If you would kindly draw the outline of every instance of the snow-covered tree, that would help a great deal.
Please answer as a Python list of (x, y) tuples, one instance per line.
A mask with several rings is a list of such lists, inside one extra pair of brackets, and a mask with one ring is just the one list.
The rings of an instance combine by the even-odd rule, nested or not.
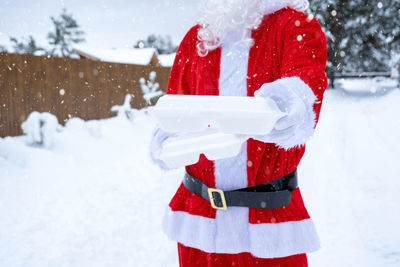
[(125, 97), (125, 99), (123, 105), (120, 106), (116, 105), (111, 108), (111, 111), (118, 114), (116, 115), (119, 117), (123, 117), (131, 121), (133, 121), (135, 115), (137, 111), (137, 110), (132, 108), (131, 105), (132, 96), (131, 94), (127, 94)]
[(51, 17), (54, 27), (54, 31), (49, 33), (47, 37), (49, 41), (49, 44), (53, 47), (50, 52), (51, 55), (60, 56), (64, 57), (72, 55), (72, 45), (78, 43), (84, 42), (84, 32), (80, 28), (77, 22), (72, 16), (73, 15), (67, 13), (66, 9), (63, 9), (62, 13), (59, 18)]
[(35, 111), (30, 114), (25, 122), (23, 122), (21, 126), (23, 131), (26, 136), (26, 143), (29, 145), (35, 145), (44, 147), (48, 148), (52, 145), (54, 141), (54, 137), (55, 133), (61, 130), (61, 126), (59, 125), (58, 120), (55, 116), (47, 112), (41, 113)]
[(177, 50), (177, 46), (172, 43), (172, 38), (168, 35), (165, 37), (158, 35), (151, 34), (144, 40), (139, 40), (134, 46), (134, 48), (154, 48), (157, 50), (158, 54), (169, 54), (173, 53)]
[[(10, 41), (14, 44), (13, 45), (14, 52), (24, 54), (34, 54), (37, 52), (41, 52), (46, 53), (44, 49), (38, 46), (37, 46), (36, 42), (32, 36), (31, 35), (24, 41), (25, 40), (20, 41), (16, 38), (14, 37), (10, 37)], [(0, 50), (1, 52), (1, 48)]]
[(312, 12), (320, 22), (325, 31), (328, 41), (328, 70), (333, 71), (385, 71), (390, 69), (389, 63), (392, 51), (396, 50), (399, 51), (400, 33), (400, 0), (315, 0), (311, 2), (311, 8)]
[(152, 99), (162, 95), (165, 93), (159, 90), (159, 83), (155, 82), (156, 78), (156, 72), (152, 71), (149, 75), (149, 79), (147, 82), (146, 79), (142, 77), (139, 82), (140, 82), (141, 89), (143, 93), (143, 99), (145, 100), (146, 106), (149, 104)]

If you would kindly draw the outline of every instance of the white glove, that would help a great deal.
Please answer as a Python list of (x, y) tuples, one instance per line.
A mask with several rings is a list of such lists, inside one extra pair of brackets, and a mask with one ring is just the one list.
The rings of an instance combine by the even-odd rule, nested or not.
[(269, 133), (265, 135), (261, 135), (249, 136), (252, 138), (260, 141), (277, 144), (278, 146), (287, 150), (291, 148), (305, 144), (307, 140), (311, 137), (314, 131), (315, 121), (315, 114), (313, 109), (313, 105), (316, 98), (311, 88), (307, 85), (298, 77), (292, 77), (288, 78), (284, 78), (271, 83), (267, 83), (261, 86), (261, 88), (254, 93), (254, 97), (265, 97), (273, 99), (282, 112), (289, 114), (280, 119), (275, 125), (274, 129)]
[(152, 138), (150, 144), (150, 157), (153, 162), (158, 165), (161, 169), (166, 170), (170, 170), (170, 169), (163, 161), (158, 158), (161, 152), (163, 143), (169, 138), (178, 135), (175, 133), (163, 131), (161, 128), (158, 123), (152, 132)]

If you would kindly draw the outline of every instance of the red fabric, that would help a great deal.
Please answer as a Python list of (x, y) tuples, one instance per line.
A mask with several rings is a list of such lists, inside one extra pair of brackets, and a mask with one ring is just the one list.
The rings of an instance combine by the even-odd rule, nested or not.
[[(325, 72), (327, 52), (325, 35), (316, 19), (311, 19), (303, 13), (289, 8), (284, 8), (264, 18), (260, 27), (252, 32), (254, 42), (249, 55), (247, 90), (248, 96), (254, 96), (254, 91), (258, 89), (265, 83), (269, 83), (281, 78), (296, 76), (300, 77), (314, 92), (318, 100), (313, 107), (318, 119), (324, 92), (327, 86), (327, 80)], [(199, 57), (196, 49), (198, 25), (189, 31), (180, 45), (172, 68), (167, 90), (167, 94), (218, 95), (218, 83), (220, 68), (221, 49), (212, 50), (206, 57)], [(248, 162), (247, 166), (248, 186), (264, 183), (288, 174), (296, 169), (305, 151), (305, 146), (294, 148), (288, 151), (279, 148), (274, 144), (248, 139), (247, 144)], [(254, 224), (263, 223), (276, 223), (301, 220), (310, 218), (302, 199), (300, 189), (292, 191), (292, 199), (290, 205), (279, 209), (250, 209), (249, 216), (249, 222)], [(170, 203), (172, 211), (184, 211), (194, 215), (215, 218), (216, 212), (207, 201), (188, 191), (181, 185)], [(185, 167), (188, 173), (200, 179), (210, 187), (215, 187), (214, 163), (202, 155), (198, 163)]]
[(251, 267), (255, 266), (266, 267), (307, 267), (308, 265), (306, 254), (301, 254), (280, 258), (272, 258), (270, 259), (258, 258), (249, 253), (229, 254), (211, 253), (207, 253), (197, 249), (185, 246), (179, 243), (178, 244), (178, 251), (180, 267)]

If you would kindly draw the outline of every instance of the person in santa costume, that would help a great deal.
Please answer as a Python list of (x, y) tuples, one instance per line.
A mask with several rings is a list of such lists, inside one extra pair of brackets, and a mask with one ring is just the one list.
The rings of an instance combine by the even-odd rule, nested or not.
[[(313, 16), (303, 13), (308, 7), (308, 0), (205, 0), (201, 2), (199, 23), (190, 29), (179, 46), (169, 79), (167, 94), (267, 97), (273, 99), (281, 110), (288, 114), (277, 122), (272, 132), (266, 135), (251, 136), (244, 145), (240, 154), (235, 157), (210, 161), (202, 154), (197, 164), (186, 166), (186, 173), (208, 187), (226, 191), (255, 186), (277, 180), (295, 171), (305, 151), (305, 143), (312, 135), (319, 117), (324, 92), (327, 87), (327, 78), (325, 73), (327, 53), (326, 38), (318, 22)], [(298, 186), (290, 191), (291, 199), (288, 205), (278, 208), (230, 206), (225, 210), (213, 208), (211, 201), (191, 191), (182, 183), (169, 204), (163, 223), (164, 231), (171, 240), (178, 241), (179, 266), (307, 266), (306, 253), (316, 251), (320, 246), (318, 235), (304, 204)], [(155, 127), (151, 144), (152, 159), (162, 167), (167, 167), (154, 156), (160, 152), (163, 142), (175, 133), (164, 132), (160, 127)]]

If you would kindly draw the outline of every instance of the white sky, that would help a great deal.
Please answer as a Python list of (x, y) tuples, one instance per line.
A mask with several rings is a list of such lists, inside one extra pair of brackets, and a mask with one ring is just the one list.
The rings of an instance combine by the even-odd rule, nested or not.
[(200, 0), (73, 0), (0, 0), (0, 45), (4, 45), (10, 48), (9, 36), (20, 38), (32, 35), (39, 45), (43, 46), (47, 44), (46, 35), (52, 28), (50, 16), (58, 16), (64, 6), (72, 14), (86, 34), (85, 36), (88, 46), (96, 46), (106, 48), (115, 48), (130, 47), (139, 39), (147, 37), (151, 33), (166, 35), (171, 35), (175, 43), (178, 44), (186, 32), (195, 22), (197, 15), (197, 5)]

